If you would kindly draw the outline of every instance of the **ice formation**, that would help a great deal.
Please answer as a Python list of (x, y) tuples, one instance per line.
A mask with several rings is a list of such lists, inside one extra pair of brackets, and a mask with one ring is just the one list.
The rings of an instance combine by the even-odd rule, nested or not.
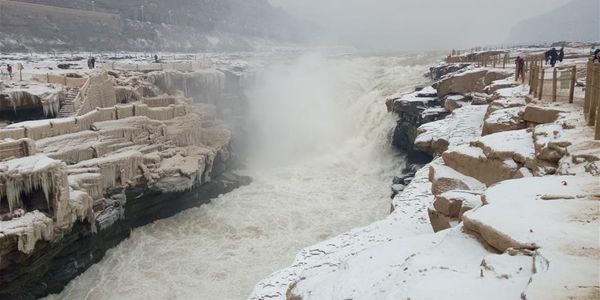
[[(191, 107), (192, 99), (183, 98), (183, 91), (207, 91), (201, 96), (214, 102), (224, 89), (224, 74), (215, 70), (201, 70), (196, 72), (182, 73), (177, 71), (153, 72), (145, 82), (136, 74), (128, 80), (127, 85), (114, 88), (114, 82), (122, 79), (108, 77), (106, 72), (89, 77), (79, 93), (73, 117), (21, 122), (10, 125), (0, 131), (0, 147), (3, 151), (0, 160), (0, 177), (1, 219), (9, 221), (0, 221), (0, 240), (17, 237), (19, 252), (32, 253), (38, 240), (53, 241), (60, 239), (62, 233), (76, 222), (86, 220), (95, 231), (96, 216), (102, 229), (124, 215), (123, 201), (113, 200), (111, 194), (122, 189), (142, 184), (167, 192), (176, 192), (190, 189), (210, 180), (210, 171), (217, 155), (227, 160), (231, 133), (226, 129), (214, 128), (216, 111), (214, 106)], [(42, 103), (45, 113), (57, 113), (63, 96), (61, 91), (52, 96), (37, 96), (24, 92), (14, 92), (12, 100), (15, 107), (27, 103)], [(173, 93), (149, 98), (144, 89), (148, 89), (150, 95), (158, 95), (161, 90)], [(117, 104), (117, 100), (134, 103)]]
[(63, 178), (66, 174), (64, 165), (59, 161), (51, 159), (44, 155), (36, 155), (32, 156), (16, 159), (0, 163), (0, 197), (7, 197), (10, 213), (19, 208), (23, 208), (23, 204), (21, 200), (22, 193), (29, 194), (35, 189), (41, 189), (45, 197), (48, 208), (60, 198)]
[(19, 90), (10, 92), (9, 101), (12, 103), (15, 113), (19, 107), (29, 107), (42, 106), (44, 115), (47, 116), (52, 115), (56, 115), (60, 108), (60, 104), (64, 99), (64, 95), (62, 90), (56, 90), (46, 91), (39, 94), (33, 94), (28, 91), (24, 90)]

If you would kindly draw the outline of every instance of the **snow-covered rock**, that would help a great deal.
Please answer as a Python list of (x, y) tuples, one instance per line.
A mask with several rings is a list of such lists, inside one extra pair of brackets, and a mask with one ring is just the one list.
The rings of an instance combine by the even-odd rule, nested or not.
[(438, 96), (441, 97), (445, 96), (449, 94), (459, 94), (463, 95), (470, 92), (482, 92), (485, 85), (483, 79), (489, 70), (479, 68), (458, 74), (457, 74), (441, 80), (437, 85)]
[(551, 123), (557, 120), (560, 113), (564, 112), (564, 110), (554, 108), (538, 106), (527, 106), (524, 113), (523, 117), (525, 121), (538, 124), (542, 124)]
[(424, 151), (434, 153), (439, 155), (449, 148), (468, 143), (475, 138), (480, 136), (483, 124), (483, 117), (485, 110), (485, 106), (475, 106), (467, 105), (453, 111), (453, 113), (445, 119), (434, 122), (424, 124), (419, 127), (417, 131), (418, 135), (415, 140), (415, 146)]
[(429, 181), (431, 182), (432, 186), (431, 190), (433, 195), (439, 195), (452, 190), (472, 190), (476, 191), (485, 189), (485, 185), (474, 178), (463, 175), (454, 169), (445, 165), (442, 159), (437, 159), (430, 164), (429, 173)]
[(473, 177), (489, 186), (500, 181), (514, 178), (519, 167), (515, 161), (511, 159), (502, 160), (488, 159), (481, 148), (468, 145), (463, 145), (457, 147), (442, 154), (445, 164), (465, 175)]
[(515, 107), (513, 108), (509, 108), (496, 110), (487, 116), (484, 122), (483, 130), (482, 134), (486, 135), (506, 131), (524, 129), (527, 125), (523, 118), (525, 107)]
[(513, 250), (533, 251), (536, 267), (531, 281), (523, 293), (525, 299), (567, 299), (572, 298), (593, 299), (593, 294), (598, 292), (599, 271), (597, 254), (600, 249), (598, 241), (599, 231), (599, 216), (600, 206), (598, 201), (597, 178), (589, 179), (581, 177), (563, 176), (550, 176), (538, 178), (527, 178), (502, 182), (484, 192), (485, 206), (467, 213), (463, 217), (464, 226), (480, 234), (486, 242), (500, 251)]

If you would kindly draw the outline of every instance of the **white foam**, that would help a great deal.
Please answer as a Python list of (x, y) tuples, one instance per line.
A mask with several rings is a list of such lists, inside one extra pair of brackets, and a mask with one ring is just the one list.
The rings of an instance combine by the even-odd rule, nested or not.
[(395, 118), (386, 112), (385, 98), (403, 89), (407, 91), (426, 82), (422, 75), (427, 66), (408, 66), (407, 57), (360, 57), (327, 59), (317, 55), (310, 55), (274, 66), (261, 75), (250, 95), (259, 135), (255, 141), (259, 143), (248, 175), (253, 176), (253, 183), (214, 200), (209, 204), (135, 230), (130, 238), (108, 252), (105, 258), (69, 284), (63, 293), (48, 299), (240, 299), (248, 296), (257, 282), (274, 271), (289, 265), (301, 249), (356, 227), (362, 226), (383, 218), (389, 213), (391, 176), (399, 174), (403, 163), (392, 150), (387, 139)]

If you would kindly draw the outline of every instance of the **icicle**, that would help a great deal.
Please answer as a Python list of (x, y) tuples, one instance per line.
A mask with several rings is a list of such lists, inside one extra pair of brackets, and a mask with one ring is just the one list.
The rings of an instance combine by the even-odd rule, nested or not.
[(51, 159), (43, 155), (36, 155), (34, 156), (11, 160), (0, 163), (0, 170), (7, 170), (4, 172), (0, 172), (0, 183), (6, 186), (5, 191), (1, 189), (0, 193), (7, 197), (10, 212), (23, 207), (21, 196), (22, 193), (28, 194), (37, 189), (41, 189), (45, 197), (48, 209), (53, 209), (53, 204), (61, 195), (56, 188), (56, 183), (60, 181), (54, 176), (62, 176), (62, 172), (65, 168), (63, 164), (59, 161)]
[(142, 98), (141, 94), (135, 91), (132, 87), (127, 86), (125, 87), (121, 86), (119, 87), (115, 87), (115, 89), (116, 99), (118, 103), (127, 103), (131, 102), (138, 101)]

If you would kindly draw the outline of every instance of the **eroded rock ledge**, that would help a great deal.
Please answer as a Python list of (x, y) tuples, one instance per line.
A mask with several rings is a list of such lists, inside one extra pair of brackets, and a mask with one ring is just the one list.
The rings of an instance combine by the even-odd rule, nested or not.
[[(442, 79), (456, 82), (449, 85), (438, 83), (437, 88), (453, 88), (452, 114), (444, 119), (422, 125), (417, 130), (415, 146), (438, 157), (417, 172), (404, 191), (394, 197), (392, 213), (386, 219), (301, 250), (291, 267), (276, 272), (257, 284), (249, 299), (438, 299), (596, 299), (600, 294), (598, 266), (600, 262), (599, 224), (600, 215), (598, 182), (600, 162), (600, 143), (593, 140), (593, 129), (584, 125), (581, 106), (536, 102), (524, 97), (529, 87), (519, 86), (496, 90), (492, 95), (473, 94), (472, 100), (465, 97), (469, 93), (478, 93), (487, 86), (476, 84), (484, 81), (488, 71), (465, 71)], [(479, 75), (479, 79), (452, 78)], [(460, 91), (454, 88), (463, 84), (468, 87)], [(396, 99), (387, 103), (393, 109)]]
[[(218, 70), (203, 70), (189, 73), (169, 72), (142, 73), (130, 72), (112, 73), (113, 78), (106, 81), (112, 92), (109, 101), (99, 98), (93, 104), (102, 106), (82, 115), (64, 118), (15, 123), (0, 132), (0, 299), (33, 299), (61, 291), (67, 283), (103, 257), (106, 251), (128, 237), (132, 229), (175, 214), (183, 210), (206, 203), (217, 196), (249, 183), (249, 179), (232, 173), (237, 161), (232, 130), (235, 126), (219, 121), (225, 110), (233, 111), (235, 97), (221, 102), (223, 94), (236, 92), (224, 90), (225, 75)], [(129, 88), (112, 89), (111, 81), (121, 84), (136, 82), (130, 92), (122, 93)], [(202, 94), (197, 100), (190, 97), (194, 94)], [(115, 105), (115, 99), (122, 103)]]

